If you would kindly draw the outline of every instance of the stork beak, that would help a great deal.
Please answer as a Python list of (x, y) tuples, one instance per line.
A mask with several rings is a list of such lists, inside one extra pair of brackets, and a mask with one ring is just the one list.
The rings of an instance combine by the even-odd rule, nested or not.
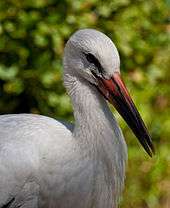
[(99, 90), (108, 101), (116, 108), (119, 113), (124, 119), (132, 130), (135, 135), (138, 139), (141, 144), (146, 151), (151, 157), (154, 152), (154, 146), (153, 146), (151, 138), (144, 123), (129, 94), (127, 89), (118, 72), (115, 72), (111, 79), (106, 79), (99, 77), (97, 77), (98, 81), (98, 88)]

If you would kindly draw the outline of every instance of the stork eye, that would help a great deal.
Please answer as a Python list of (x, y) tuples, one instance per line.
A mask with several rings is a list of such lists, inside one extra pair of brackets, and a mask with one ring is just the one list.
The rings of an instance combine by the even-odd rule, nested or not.
[(98, 60), (93, 54), (89, 53), (85, 54), (86, 58), (88, 61), (88, 62), (94, 64), (99, 70), (101, 67), (101, 66)]
[(90, 53), (86, 54), (85, 53), (86, 58), (90, 63), (94, 63), (98, 61), (97, 60), (94, 55), (93, 55)]

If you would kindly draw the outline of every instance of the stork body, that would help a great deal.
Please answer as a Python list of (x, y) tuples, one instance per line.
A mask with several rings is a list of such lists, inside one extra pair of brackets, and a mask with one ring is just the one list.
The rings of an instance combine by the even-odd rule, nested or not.
[[(126, 145), (120, 129), (105, 100), (106, 97), (110, 102), (110, 97), (107, 91), (110, 84), (103, 81), (109, 81), (113, 73), (118, 72), (119, 64), (119, 59), (117, 51), (114, 45), (108, 37), (101, 33), (94, 30), (80, 30), (73, 35), (66, 45), (64, 60), (64, 82), (73, 105), (75, 121), (74, 125), (60, 122), (44, 116), (28, 114), (10, 115), (4, 115), (0, 116), (0, 207), (4, 208), (8, 207), (12, 208), (16, 207), (27, 208), (116, 208), (124, 183), (125, 165), (127, 157), (126, 149)], [(100, 62), (99, 64), (93, 56), (97, 57)], [(98, 67), (97, 72), (94, 72), (94, 67)], [(99, 68), (104, 69), (101, 75)], [(109, 84), (106, 89), (102, 86)], [(146, 144), (141, 142), (144, 148)], [(100, 94), (105, 94), (105, 98)], [(87, 55), (93, 52), (93, 55)], [(100, 86), (99, 89), (95, 86)]]

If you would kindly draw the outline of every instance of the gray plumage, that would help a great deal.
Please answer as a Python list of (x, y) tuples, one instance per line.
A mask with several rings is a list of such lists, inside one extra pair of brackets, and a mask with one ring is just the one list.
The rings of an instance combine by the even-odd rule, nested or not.
[(100, 73), (94, 64), (90, 64), (86, 58), (86, 54), (93, 54), (99, 61), (102, 74), (105, 78), (109, 78), (115, 72), (119, 71), (120, 62), (118, 53), (116, 48), (110, 39), (102, 33), (89, 29), (85, 29), (77, 32), (70, 38), (66, 45), (64, 55), (64, 83), (73, 105), (75, 121), (74, 125), (62, 123), (51, 118), (39, 115), (26, 114), (10, 115), (0, 115), (0, 207), (23, 208), (116, 208), (124, 184), (125, 164), (127, 156), (126, 145), (121, 131), (105, 100), (95, 86), (96, 81), (92, 73), (95, 69), (99, 75)]

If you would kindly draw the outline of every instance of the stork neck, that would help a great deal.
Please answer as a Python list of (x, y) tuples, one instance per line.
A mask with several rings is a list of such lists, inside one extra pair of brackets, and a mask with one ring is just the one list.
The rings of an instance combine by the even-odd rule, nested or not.
[[(86, 142), (91, 144), (86, 146), (91, 147), (94, 145), (96, 148), (98, 144), (102, 142), (106, 144), (108, 140), (113, 141), (113, 139), (117, 139), (115, 135), (115, 132), (118, 127), (116, 122), (105, 100), (102, 95), (98, 92), (97, 88), (89, 83), (85, 80), (80, 78), (69, 77), (69, 85), (66, 81), (65, 84), (72, 101), (74, 111), (75, 123), (75, 128), (73, 133), (74, 137), (79, 141), (77, 142), (83, 143), (84, 148)], [(103, 137), (107, 137), (106, 139)]]
[[(92, 158), (94, 169), (94, 173), (96, 170), (98, 175), (100, 171), (100, 174), (107, 178), (109, 188), (111, 185), (112, 192), (107, 192), (111, 194), (110, 199), (114, 194), (115, 198), (115, 205), (117, 199), (121, 192), (123, 185), (125, 168), (126, 152), (126, 145), (121, 134), (120, 128), (118, 127), (117, 123), (110, 110), (105, 100), (98, 91), (95, 86), (91, 85), (85, 80), (78, 79), (74, 77), (65, 77), (65, 85), (71, 98), (74, 110), (75, 123), (75, 127), (73, 132), (73, 136), (75, 140), (79, 146), (82, 154), (83, 159), (88, 157), (91, 161)], [(102, 183), (99, 181), (98, 184)]]

